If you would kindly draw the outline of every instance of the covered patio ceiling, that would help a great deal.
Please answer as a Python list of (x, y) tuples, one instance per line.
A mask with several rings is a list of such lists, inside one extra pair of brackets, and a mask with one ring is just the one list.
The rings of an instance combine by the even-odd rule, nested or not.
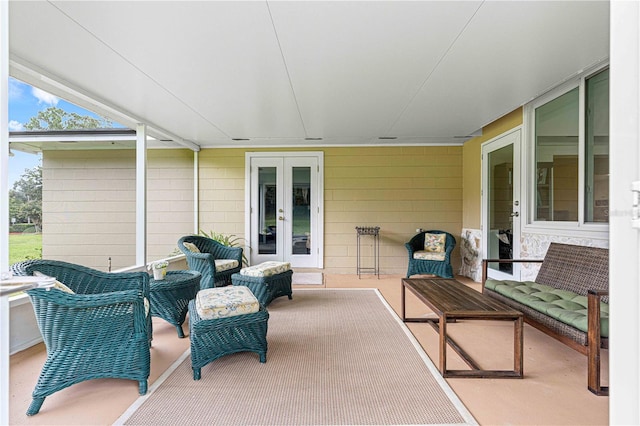
[(10, 75), (133, 128), (139, 122), (149, 125), (149, 135), (161, 140), (170, 139), (192, 149), (215, 147), (330, 146), (444, 144), (459, 145), (487, 124), (609, 56), (609, 1), (422, 1), (402, 2), (158, 1), (10, 1)]

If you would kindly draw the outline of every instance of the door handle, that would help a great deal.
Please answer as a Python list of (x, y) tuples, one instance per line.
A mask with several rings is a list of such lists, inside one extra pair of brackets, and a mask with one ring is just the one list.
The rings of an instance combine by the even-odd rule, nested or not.
[(519, 216), (519, 212), (514, 212), (509, 215), (512, 217), (517, 217)]
[(284, 219), (284, 217), (283, 216), (279, 216), (278, 220), (279, 219), (281, 221), (285, 220)]

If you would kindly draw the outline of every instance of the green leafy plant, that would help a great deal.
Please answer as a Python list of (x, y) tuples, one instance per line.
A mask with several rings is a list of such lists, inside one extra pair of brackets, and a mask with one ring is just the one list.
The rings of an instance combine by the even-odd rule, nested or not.
[[(231, 247), (244, 246), (244, 239), (243, 239), (232, 234), (228, 234), (219, 233), (212, 231), (208, 233), (202, 230), (200, 230), (199, 234), (215, 241), (226, 246)], [(248, 260), (243, 250), (242, 260), (244, 265), (248, 265)]]

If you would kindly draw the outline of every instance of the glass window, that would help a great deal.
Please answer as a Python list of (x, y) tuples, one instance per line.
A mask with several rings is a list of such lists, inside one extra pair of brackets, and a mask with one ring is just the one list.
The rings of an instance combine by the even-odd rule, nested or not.
[(561, 96), (535, 109), (536, 197), (535, 220), (542, 221), (578, 221), (578, 170), (579, 118), (579, 89), (575, 88)]
[(609, 194), (609, 70), (605, 70), (586, 80), (585, 160), (585, 222), (608, 222)]
[[(584, 223), (608, 223), (609, 175), (609, 73), (608, 69), (583, 79), (576, 87), (545, 103), (534, 105), (533, 112), (534, 149), (533, 202), (532, 216), (534, 221), (572, 222), (577, 224)], [(584, 176), (580, 175), (582, 168)]]

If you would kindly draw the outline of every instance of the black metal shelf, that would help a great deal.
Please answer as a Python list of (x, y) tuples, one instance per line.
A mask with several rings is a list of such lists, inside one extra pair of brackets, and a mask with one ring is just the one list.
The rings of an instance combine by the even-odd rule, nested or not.
[[(378, 226), (372, 227), (368, 226), (366, 227), (355, 227), (357, 234), (357, 272), (359, 279), (362, 273), (371, 273), (377, 275), (379, 280), (379, 233), (380, 227)], [(373, 239), (373, 255), (374, 263), (373, 267), (363, 267), (361, 261), (361, 236), (371, 236)]]

